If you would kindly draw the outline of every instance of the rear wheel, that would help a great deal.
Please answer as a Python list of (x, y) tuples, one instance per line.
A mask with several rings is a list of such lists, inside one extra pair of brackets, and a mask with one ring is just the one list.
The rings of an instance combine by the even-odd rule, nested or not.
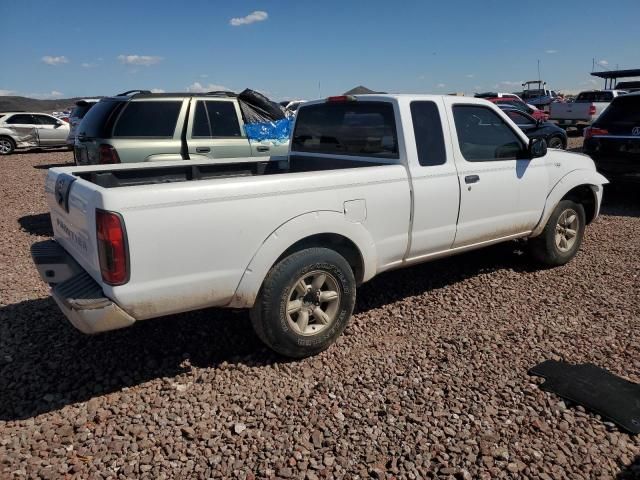
[(255, 332), (265, 344), (278, 353), (289, 357), (300, 358), (317, 354), (330, 346), (346, 328), (354, 307), (356, 282), (351, 268), (346, 260), (333, 250), (322, 248), (310, 248), (292, 254), (276, 264), (268, 274), (261, 291), (251, 312), (251, 319)]
[(581, 245), (583, 239), (586, 221), (584, 209), (582, 205), (570, 200), (561, 200), (550, 217), (542, 233), (537, 237), (530, 240), (531, 253), (535, 259), (547, 265), (556, 266), (565, 264), (575, 256)]
[(560, 137), (556, 136), (549, 138), (548, 148), (560, 149), (564, 149), (564, 143)]
[(15, 147), (16, 147), (14, 142), (11, 138), (7, 137), (0, 137), (0, 155), (8, 155), (12, 153), (15, 149)]

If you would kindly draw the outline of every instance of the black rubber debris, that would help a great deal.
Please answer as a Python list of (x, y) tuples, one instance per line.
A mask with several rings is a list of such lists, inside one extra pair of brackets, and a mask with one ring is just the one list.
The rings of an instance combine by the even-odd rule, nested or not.
[(592, 364), (582, 364), (574, 365), (559, 361), (547, 360), (530, 369), (528, 374), (544, 377), (545, 381), (540, 387), (545, 391), (551, 392), (580, 405), (609, 419), (632, 434), (640, 434), (640, 385), (628, 381)]

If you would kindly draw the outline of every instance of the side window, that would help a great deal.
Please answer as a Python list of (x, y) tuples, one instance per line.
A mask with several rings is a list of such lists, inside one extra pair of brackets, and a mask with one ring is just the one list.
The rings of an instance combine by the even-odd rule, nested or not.
[(113, 132), (113, 137), (130, 137), (169, 138), (173, 137), (176, 126), (178, 116), (182, 105), (182, 101), (130, 101), (118, 119)]
[(240, 137), (242, 136), (238, 119), (238, 115), (233, 102), (225, 101), (197, 101), (194, 116), (194, 122), (192, 134), (192, 138)]
[(204, 102), (202, 101), (198, 101), (195, 108), (192, 133), (192, 138), (211, 138), (212, 136), (209, 122)]
[(31, 115), (25, 114), (17, 114), (12, 116), (5, 121), (5, 123), (10, 124), (33, 124), (36, 122), (35, 121)]
[(470, 105), (455, 105), (453, 109), (454, 120), (457, 132), (460, 150), (466, 161), (475, 162), (514, 159), (518, 158), (523, 151), (524, 147), (519, 137), (495, 112), (486, 107)]
[(511, 110), (504, 111), (509, 117), (512, 120), (518, 125), (526, 125), (536, 123), (533, 121), (527, 116), (519, 112)]
[(431, 166), (446, 164), (446, 153), (441, 121), (437, 105), (431, 101), (415, 101), (410, 104), (414, 132), (419, 163), (423, 166)]
[(34, 115), (35, 121), (36, 124), (45, 125), (56, 125), (58, 124), (58, 120), (52, 117), (51, 117), (44, 115)]

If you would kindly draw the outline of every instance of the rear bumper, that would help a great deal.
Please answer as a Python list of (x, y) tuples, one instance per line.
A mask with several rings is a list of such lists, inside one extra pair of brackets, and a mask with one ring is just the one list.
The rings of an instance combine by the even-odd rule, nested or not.
[(59, 307), (73, 326), (85, 334), (93, 334), (127, 327), (135, 323), (135, 319), (104, 295), (101, 286), (85, 271), (73, 259), (57, 242), (51, 240), (34, 244), (31, 249), (32, 258), (43, 280), (51, 285), (51, 294)]

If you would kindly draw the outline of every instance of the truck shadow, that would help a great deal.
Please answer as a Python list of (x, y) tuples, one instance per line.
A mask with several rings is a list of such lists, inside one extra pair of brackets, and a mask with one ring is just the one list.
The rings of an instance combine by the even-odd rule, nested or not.
[(621, 471), (615, 476), (616, 480), (636, 480), (640, 478), (640, 455), (637, 455), (634, 460), (631, 464), (623, 466)]
[(19, 218), (18, 223), (23, 230), (31, 235), (40, 236), (53, 236), (53, 232), (52, 227), (50, 213), (40, 213), (42, 214), (27, 215)]
[(605, 186), (604, 189), (603, 201), (600, 212), (604, 215), (640, 217), (640, 189), (638, 184), (623, 184), (613, 183)]

